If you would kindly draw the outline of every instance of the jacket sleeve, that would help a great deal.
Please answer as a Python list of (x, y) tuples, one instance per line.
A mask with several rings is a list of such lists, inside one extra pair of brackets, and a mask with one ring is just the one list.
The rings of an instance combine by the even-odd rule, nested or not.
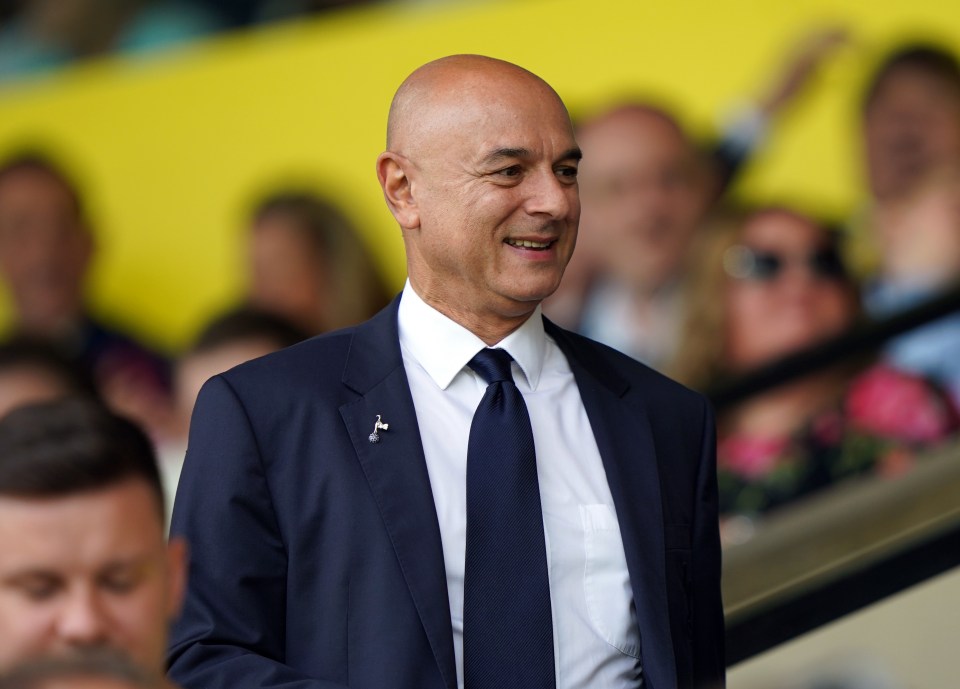
[(344, 686), (305, 676), (284, 664), (285, 652), (287, 552), (277, 520), (257, 440), (244, 406), (227, 380), (219, 376), (209, 380), (200, 393), (192, 419), (188, 450), (176, 497), (171, 533), (185, 538), (191, 552), (187, 592), (181, 616), (173, 627), (168, 658), (170, 679), (186, 689), (231, 689), (281, 687), (288, 689), (336, 689)]

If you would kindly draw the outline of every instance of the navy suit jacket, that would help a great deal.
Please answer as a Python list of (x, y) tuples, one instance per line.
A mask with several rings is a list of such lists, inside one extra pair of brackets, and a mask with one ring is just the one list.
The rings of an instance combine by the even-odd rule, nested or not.
[[(439, 527), (414, 409), (398, 342), (397, 315), (398, 300), (363, 325), (317, 338), (241, 366), (208, 381), (198, 399), (174, 511), (172, 532), (186, 537), (191, 549), (190, 582), (183, 612), (173, 630), (169, 657), (171, 678), (187, 689), (283, 688), (456, 689), (454, 649)], [(721, 686), (724, 666), (713, 417), (706, 400), (623, 355), (546, 322), (547, 331), (569, 359), (600, 451), (621, 531), (639, 624), (644, 682), (646, 689), (682, 689)], [(378, 413), (389, 426), (375, 445), (368, 440)]]

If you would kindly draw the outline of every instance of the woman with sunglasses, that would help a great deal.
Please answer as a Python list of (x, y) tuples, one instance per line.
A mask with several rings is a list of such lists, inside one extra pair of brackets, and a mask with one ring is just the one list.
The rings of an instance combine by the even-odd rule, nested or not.
[[(925, 381), (890, 369), (879, 362), (858, 360), (842, 363), (763, 392), (721, 412), (719, 420), (718, 472), (722, 513), (755, 515), (765, 512), (850, 475), (869, 472), (896, 474), (910, 465), (918, 449), (947, 437), (958, 429), (957, 413), (947, 399)], [(789, 208), (773, 206), (724, 214), (701, 234), (701, 243), (693, 253), (686, 290), (687, 314), (673, 372), (680, 380), (702, 391), (844, 332), (861, 316), (857, 286), (843, 266), (835, 236), (814, 220)]]

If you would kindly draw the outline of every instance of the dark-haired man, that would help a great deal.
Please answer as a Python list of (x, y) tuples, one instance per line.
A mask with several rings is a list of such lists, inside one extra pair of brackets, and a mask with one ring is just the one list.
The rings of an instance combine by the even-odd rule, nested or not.
[[(917, 43), (898, 46), (886, 56), (873, 75), (865, 91), (862, 110), (865, 163), (872, 199), (867, 217), (870, 233), (853, 246), (861, 251), (854, 257), (870, 269), (863, 300), (868, 314), (877, 318), (891, 317), (931, 299), (957, 284), (960, 261), (960, 140), (960, 62), (949, 50), (933, 44)], [(960, 343), (960, 315), (950, 315), (917, 328), (888, 342), (882, 353), (894, 366), (938, 382), (960, 405), (960, 361), (956, 356)], [(868, 249), (876, 249), (876, 256), (869, 255)]]
[(92, 402), (74, 399), (22, 407), (0, 421), (0, 670), (34, 656), (68, 654), (79, 650), (105, 647), (120, 650), (151, 673), (162, 676), (168, 624), (180, 608), (185, 573), (185, 545), (179, 541), (165, 542), (162, 487), (150, 441), (136, 426)]
[(918, 182), (937, 168), (960, 163), (960, 64), (950, 52), (936, 46), (918, 43), (899, 47), (891, 52), (876, 69), (866, 89), (862, 106), (864, 146), (867, 177), (872, 195), (879, 205), (901, 200)]

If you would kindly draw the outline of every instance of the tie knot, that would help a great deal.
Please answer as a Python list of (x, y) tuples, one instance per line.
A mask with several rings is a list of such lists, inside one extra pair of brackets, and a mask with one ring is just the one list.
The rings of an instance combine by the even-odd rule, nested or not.
[(476, 354), (467, 365), (485, 380), (487, 384), (503, 381), (513, 381), (511, 366), (513, 359), (506, 350), (486, 348)]

